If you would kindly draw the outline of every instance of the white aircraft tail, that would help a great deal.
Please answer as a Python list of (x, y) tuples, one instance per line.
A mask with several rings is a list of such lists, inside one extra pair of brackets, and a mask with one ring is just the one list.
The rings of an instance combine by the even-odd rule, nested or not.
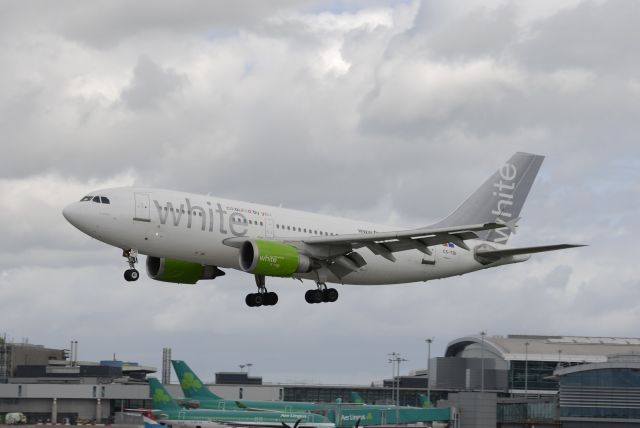
[(505, 224), (504, 228), (484, 231), (478, 233), (479, 238), (487, 241), (506, 244), (512, 232), (515, 233), (516, 222), (520, 219), (519, 215), (545, 156), (517, 152), (453, 212), (444, 219), (429, 227), (447, 227), (466, 224), (495, 223)]

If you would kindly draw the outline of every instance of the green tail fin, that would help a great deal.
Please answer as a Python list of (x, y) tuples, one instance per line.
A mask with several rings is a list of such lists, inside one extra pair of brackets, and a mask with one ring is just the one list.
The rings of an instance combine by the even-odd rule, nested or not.
[(351, 393), (350, 391), (351, 402), (357, 404), (365, 404), (365, 402), (358, 392), (354, 391), (352, 391)]
[(172, 360), (172, 364), (180, 382), (181, 387), (185, 396), (189, 398), (204, 400), (222, 400), (222, 398), (211, 392), (190, 368), (183, 360)]
[(180, 410), (180, 408), (176, 402), (168, 393), (162, 384), (154, 377), (148, 378), (150, 390), (150, 396), (152, 400), (154, 410), (155, 409), (168, 411), (171, 410)]
[(419, 394), (420, 406), (423, 408), (427, 408), (431, 407), (431, 406), (427, 397), (425, 394)]

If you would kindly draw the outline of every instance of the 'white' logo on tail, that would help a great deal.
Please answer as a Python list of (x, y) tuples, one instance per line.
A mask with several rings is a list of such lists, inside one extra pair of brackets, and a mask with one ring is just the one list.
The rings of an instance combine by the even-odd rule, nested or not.
[[(491, 213), (496, 216), (496, 223), (507, 224), (512, 215), (510, 211), (513, 204), (513, 193), (515, 186), (515, 179), (517, 175), (517, 168), (513, 164), (505, 163), (499, 171), (501, 179), (492, 185), (498, 189), (492, 194), (498, 197), (497, 207)], [(496, 229), (495, 231), (499, 236), (493, 241), (498, 242), (506, 242), (509, 236), (510, 228), (506, 227), (502, 229)], [(507, 219), (506, 222), (503, 217)]]

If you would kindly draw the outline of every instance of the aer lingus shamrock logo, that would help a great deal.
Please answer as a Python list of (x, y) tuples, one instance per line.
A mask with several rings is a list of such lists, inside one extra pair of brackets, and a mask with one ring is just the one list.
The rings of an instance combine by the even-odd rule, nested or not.
[(202, 383), (195, 377), (193, 373), (186, 373), (181, 380), (181, 385), (183, 389), (192, 389), (197, 390), (201, 388), (202, 388)]
[(160, 389), (156, 389), (153, 396), (153, 401), (162, 403), (169, 402), (170, 398), (167, 393)]

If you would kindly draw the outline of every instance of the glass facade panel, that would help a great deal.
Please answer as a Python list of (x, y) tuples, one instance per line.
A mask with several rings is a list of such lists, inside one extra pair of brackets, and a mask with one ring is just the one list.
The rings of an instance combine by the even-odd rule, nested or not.
[(573, 417), (596, 418), (608, 418), (631, 419), (640, 419), (640, 409), (636, 408), (615, 408), (593, 407), (561, 407), (560, 412), (560, 417)]
[(561, 386), (581, 386), (604, 387), (640, 387), (640, 369), (628, 368), (610, 368), (608, 369), (591, 370), (568, 374), (562, 377)]
[(553, 380), (544, 379), (552, 375), (558, 364), (557, 362), (547, 361), (529, 361), (525, 363), (525, 361), (512, 361), (510, 373), (510, 388), (524, 390), (525, 388), (525, 372), (528, 378), (526, 384), (528, 390), (558, 390), (558, 382)]

